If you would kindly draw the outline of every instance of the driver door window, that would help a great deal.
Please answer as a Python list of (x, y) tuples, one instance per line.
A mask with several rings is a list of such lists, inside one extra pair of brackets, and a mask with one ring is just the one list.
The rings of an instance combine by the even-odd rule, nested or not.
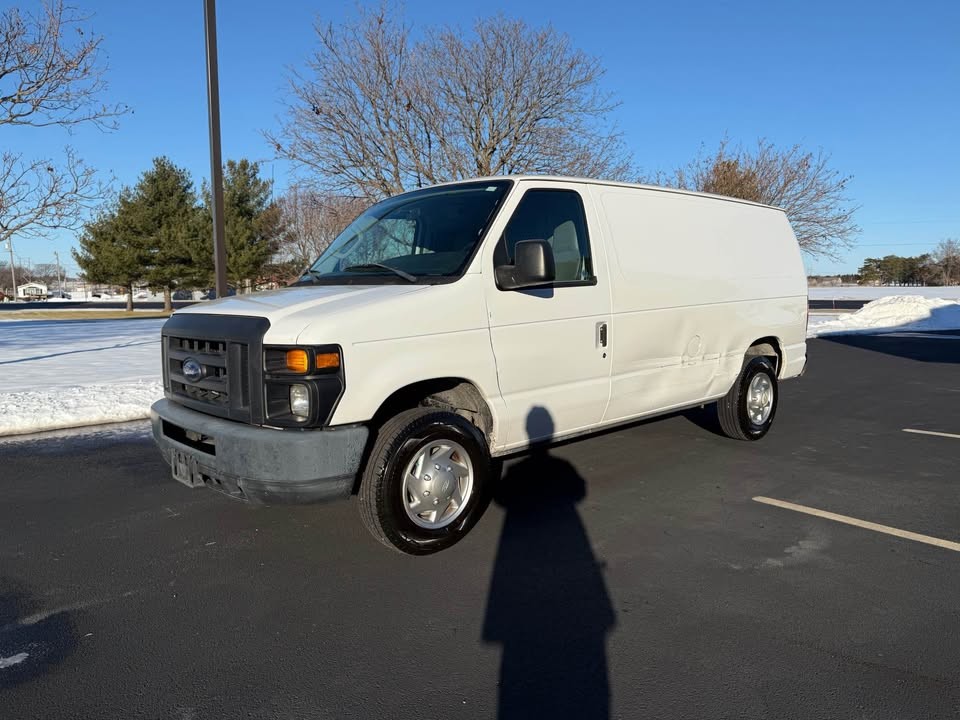
[(516, 242), (527, 240), (545, 240), (551, 245), (556, 266), (556, 285), (594, 281), (592, 262), (583, 204), (579, 194), (571, 190), (536, 189), (528, 191), (522, 198), (503, 233), (494, 254), (494, 266), (513, 263)]

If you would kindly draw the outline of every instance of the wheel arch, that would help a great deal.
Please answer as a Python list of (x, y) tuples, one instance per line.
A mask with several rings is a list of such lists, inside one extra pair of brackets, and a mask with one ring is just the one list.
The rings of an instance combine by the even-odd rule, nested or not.
[(490, 405), (476, 383), (461, 377), (440, 377), (420, 380), (406, 385), (394, 391), (383, 401), (375, 413), (371, 421), (373, 428), (379, 427), (391, 417), (404, 410), (422, 406), (446, 408), (464, 417), (482, 431), (489, 446), (493, 445), (495, 434), (495, 419)]
[(779, 338), (772, 336), (767, 336), (753, 341), (744, 354), (745, 361), (750, 358), (758, 356), (767, 357), (771, 358), (774, 364), (775, 373), (778, 379), (783, 367), (783, 353), (782, 344)]

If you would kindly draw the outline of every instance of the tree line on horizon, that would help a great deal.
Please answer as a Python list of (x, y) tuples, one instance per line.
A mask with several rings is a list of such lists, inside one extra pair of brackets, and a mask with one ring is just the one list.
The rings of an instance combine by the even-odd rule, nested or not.
[(880, 258), (866, 258), (858, 271), (859, 282), (863, 284), (952, 286), (960, 285), (960, 243), (955, 239), (944, 239), (931, 252), (912, 257), (890, 255)]
[[(832, 167), (828, 152), (795, 146), (780, 147), (762, 138), (749, 145), (723, 139), (714, 152), (702, 147), (692, 160), (671, 171), (643, 172), (611, 115), (620, 102), (601, 84), (606, 71), (599, 58), (580, 50), (566, 33), (502, 15), (481, 18), (471, 27), (425, 27), (415, 33), (399, 6), (387, 4), (359, 10), (339, 26), (316, 20), (316, 47), (302, 69), (289, 72), (284, 115), (277, 128), (262, 131), (277, 158), (288, 160), (301, 178), (274, 198), (255, 164), (241, 159), (227, 168), (237, 186), (232, 226), (228, 227), (228, 273), (233, 283), (255, 283), (270, 275), (289, 278), (310, 261), (364, 208), (385, 196), (444, 181), (499, 174), (554, 174), (646, 182), (725, 195), (784, 207), (803, 250), (811, 257), (836, 257), (859, 233), (849, 192), (850, 177)], [(173, 288), (207, 283), (211, 267), (206, 193), (168, 159), (158, 159), (136, 185), (114, 194), (69, 148), (62, 161), (28, 158), (0, 147), (0, 241), (67, 229), (79, 232), (78, 261), (89, 278), (108, 277), (118, 286), (142, 282), (169, 293)], [(101, 101), (108, 91), (100, 50), (104, 39), (86, 29), (88, 17), (59, 0), (45, 0), (33, 14), (12, 8), (0, 12), (0, 39), (11, 52), (0, 54), (0, 78), (12, 91), (0, 87), (0, 125), (30, 126), (44, 132), (86, 124), (113, 132), (129, 107)]]

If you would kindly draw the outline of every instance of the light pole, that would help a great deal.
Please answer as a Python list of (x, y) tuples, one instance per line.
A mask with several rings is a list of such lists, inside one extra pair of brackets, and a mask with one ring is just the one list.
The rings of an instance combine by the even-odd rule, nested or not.
[(217, 56), (215, 0), (204, 0), (209, 125), (211, 172), (211, 185), (214, 261), (216, 298), (227, 297), (226, 254), (224, 243), (225, 230), (219, 110), (219, 90)]
[(61, 279), (61, 269), (60, 264), (59, 255), (57, 251), (54, 252), (57, 266), (57, 278), (58, 288), (60, 299), (64, 299), (63, 282)]
[(12, 239), (7, 239), (7, 248), (10, 254), (10, 266), (13, 289), (13, 297), (15, 301), (17, 298), (17, 285), (15, 271), (14, 251), (13, 250)]

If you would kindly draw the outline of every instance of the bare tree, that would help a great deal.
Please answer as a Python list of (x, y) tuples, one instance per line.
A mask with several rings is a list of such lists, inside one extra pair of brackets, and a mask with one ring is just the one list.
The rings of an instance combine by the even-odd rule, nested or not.
[(459, 28), (430, 28), (415, 42), (409, 25), (383, 5), (377, 10), (361, 12), (355, 23), (339, 26), (316, 24), (319, 46), (303, 73), (292, 72), (286, 120), (279, 134), (265, 133), (279, 155), (315, 172), (324, 189), (376, 198), (429, 184), (473, 176), (512, 173), (556, 173), (622, 179), (630, 175), (631, 159), (608, 116), (617, 103), (599, 87), (604, 71), (598, 59), (575, 48), (569, 37), (549, 27), (532, 28), (522, 21), (499, 16), (478, 21), (469, 35)]
[(280, 253), (283, 259), (291, 261), (297, 266), (294, 273), (317, 258), (345, 227), (367, 207), (370, 203), (360, 198), (320, 192), (294, 184), (278, 200), (285, 231), (280, 243)]
[(953, 239), (943, 239), (935, 248), (931, 255), (938, 278), (940, 284), (946, 286), (960, 284), (960, 241)]
[(846, 196), (850, 178), (829, 167), (830, 156), (819, 150), (815, 153), (803, 150), (798, 144), (784, 150), (761, 138), (753, 150), (732, 146), (724, 139), (714, 154), (700, 153), (697, 158), (671, 175), (658, 174), (653, 181), (672, 186), (730, 196), (776, 206), (785, 210), (802, 249), (810, 255), (836, 258), (845, 249), (850, 247), (860, 230), (854, 220), (855, 209)]
[[(10, 270), (10, 265), (8, 261), (0, 260), (0, 290), (8, 295), (13, 296), (12, 277)], [(37, 279), (34, 275), (32, 267), (17, 262), (14, 266), (14, 272), (19, 286), (26, 283), (33, 282)]]
[(37, 263), (32, 266), (31, 271), (34, 281), (43, 283), (52, 288), (56, 283), (59, 277), (57, 265), (53, 263)]
[[(24, 13), (15, 8), (5, 10), (0, 17), (0, 125), (42, 127), (56, 126), (69, 129), (80, 124), (91, 124), (103, 130), (114, 130), (119, 116), (128, 111), (124, 105), (103, 105), (98, 99), (106, 91), (105, 67), (100, 58), (102, 36), (88, 34), (82, 27), (88, 18), (60, 0), (43, 2), (36, 14)], [(62, 160), (27, 158), (21, 153), (8, 150), (0, 152), (0, 242), (14, 237), (38, 236), (52, 229), (77, 227), (85, 212), (105, 191), (92, 170), (67, 147)]]
[(3, 152), (0, 156), (0, 242), (14, 236), (25, 237), (41, 236), (48, 230), (76, 227), (86, 211), (105, 194), (105, 187), (96, 177), (94, 170), (77, 157), (70, 148), (65, 148), (64, 160), (59, 165), (48, 159), (26, 160), (22, 153)]

